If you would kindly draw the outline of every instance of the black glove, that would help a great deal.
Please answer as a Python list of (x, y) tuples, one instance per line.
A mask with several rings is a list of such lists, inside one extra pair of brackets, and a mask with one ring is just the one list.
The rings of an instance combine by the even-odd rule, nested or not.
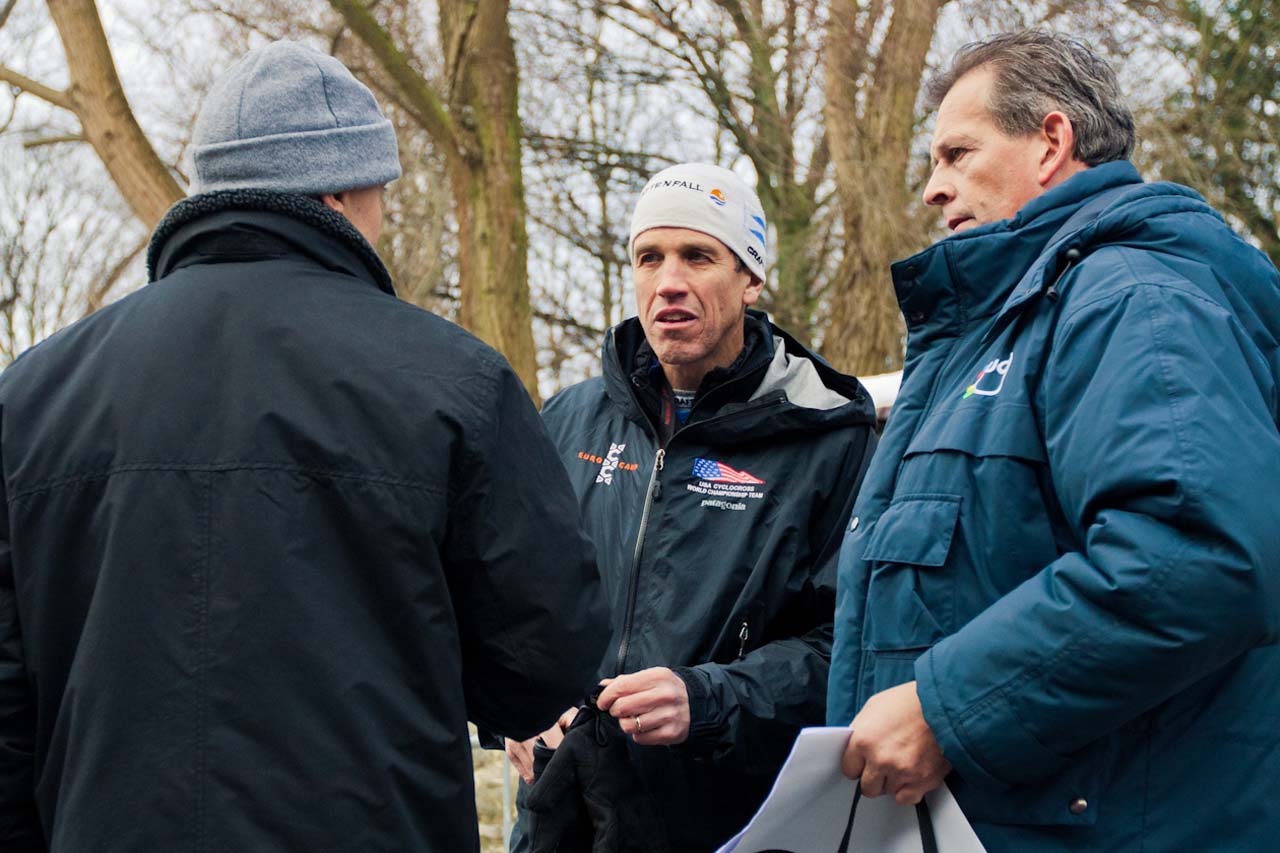
[[(532, 853), (587, 853), (591, 850), (592, 830), (583, 802), (579, 794), (575, 776), (560, 769), (560, 764), (548, 777), (547, 768), (557, 751), (549, 747), (539, 737), (533, 748), (533, 784), (526, 787), (524, 804), (527, 818), (527, 833)], [(544, 805), (537, 810), (532, 803)]]
[[(529, 792), (531, 853), (663, 853), (669, 849), (664, 824), (629, 758), (627, 740), (615, 719), (595, 706), (598, 689), (582, 707)], [(590, 842), (574, 831), (584, 812), (590, 824)]]

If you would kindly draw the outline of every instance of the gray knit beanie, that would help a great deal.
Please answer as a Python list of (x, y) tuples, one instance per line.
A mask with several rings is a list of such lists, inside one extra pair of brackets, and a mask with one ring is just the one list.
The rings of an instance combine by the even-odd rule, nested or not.
[(197, 118), (193, 141), (196, 192), (236, 189), (261, 189), (312, 195), (383, 185), (401, 176), (393, 124), (383, 116), (371, 92), (336, 58), (295, 42), (279, 41), (252, 50), (234, 64), (212, 87)]
[(710, 164), (686, 163), (669, 167), (655, 174), (643, 188), (632, 216), (628, 252), (633, 254), (636, 238), (646, 230), (662, 227), (680, 227), (698, 231), (717, 238), (741, 260), (756, 278), (764, 281), (767, 259), (766, 222), (760, 201), (754, 192), (730, 170)]

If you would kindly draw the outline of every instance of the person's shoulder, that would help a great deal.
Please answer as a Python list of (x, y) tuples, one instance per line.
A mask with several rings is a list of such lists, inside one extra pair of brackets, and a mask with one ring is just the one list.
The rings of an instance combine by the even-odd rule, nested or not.
[(875, 427), (874, 405), (868, 391), (854, 375), (841, 371), (786, 331), (758, 312), (751, 313), (764, 321), (772, 337), (774, 352), (771, 362), (754, 391), (754, 396), (759, 397), (778, 392), (784, 393), (793, 410), (804, 410), (806, 429), (816, 435), (834, 432), (864, 431)]
[(381, 311), (369, 312), (365, 324), (366, 333), (402, 348), (405, 356), (421, 361), (430, 361), (438, 371), (468, 373), (479, 371), (490, 374), (510, 368), (508, 362), (496, 349), (457, 323), (431, 311), (396, 298), (388, 298), (381, 301)]
[(580, 417), (607, 404), (607, 393), (603, 377), (595, 376), (566, 387), (552, 395), (543, 405), (542, 412), (544, 420), (554, 420)]
[(1112, 198), (1095, 222), (1080, 233), (1084, 247), (1120, 246), (1141, 252), (1169, 252), (1180, 254), (1192, 250), (1199, 252), (1221, 250), (1229, 251), (1238, 245), (1248, 245), (1234, 233), (1221, 214), (1197, 190), (1172, 182), (1159, 181), (1129, 186)]
[(9, 365), (0, 370), (0, 396), (10, 398), (28, 388), (38, 395), (43, 395), (49, 375), (65, 376), (68, 371), (84, 361), (86, 351), (91, 347), (101, 331), (111, 328), (133, 303), (146, 298), (146, 288), (141, 288), (56, 331), (42, 340), (35, 343), (17, 356)]
[(1163, 182), (1141, 185), (1104, 213), (1082, 242), (1083, 253), (1069, 287), (1063, 289), (1062, 316), (1069, 316), (1084, 307), (1106, 301), (1121, 302), (1138, 287), (1170, 288), (1217, 301), (1220, 294), (1216, 282), (1224, 276), (1247, 288), (1251, 281), (1273, 280), (1275, 269), (1266, 256), (1235, 234), (1222, 217), (1196, 192), (1180, 185)]
[(549, 407), (553, 405), (571, 405), (577, 402), (601, 398), (606, 394), (603, 376), (593, 376), (586, 379), (567, 386), (553, 394), (548, 400), (545, 406)]

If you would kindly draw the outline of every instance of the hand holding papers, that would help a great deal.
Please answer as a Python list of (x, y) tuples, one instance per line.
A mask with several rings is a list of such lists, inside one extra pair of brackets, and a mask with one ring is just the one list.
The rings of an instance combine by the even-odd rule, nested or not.
[(934, 846), (927, 846), (930, 834), (923, 828), (916, 807), (897, 804), (892, 797), (864, 798), (856, 796), (857, 783), (841, 774), (840, 760), (850, 732), (849, 728), (807, 728), (801, 732), (766, 801), (746, 828), (716, 853), (871, 853), (984, 853), (984, 849), (945, 785), (925, 797)]

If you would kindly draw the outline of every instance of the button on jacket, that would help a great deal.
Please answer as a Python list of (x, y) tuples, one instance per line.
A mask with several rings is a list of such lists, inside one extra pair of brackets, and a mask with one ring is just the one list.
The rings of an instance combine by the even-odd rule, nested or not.
[(581, 501), (585, 528), (594, 540), (614, 627), (602, 675), (660, 666), (675, 668), (689, 688), (692, 723), (689, 741), (676, 747), (631, 746), (631, 756), (657, 802), (675, 850), (712, 851), (743, 827), (763, 800), (800, 727), (822, 722), (830, 648), (836, 557), (849, 512), (874, 444), (874, 413), (869, 397), (855, 379), (838, 373), (754, 311), (747, 312), (748, 347), (738, 366), (708, 375), (686, 423), (660, 449), (659, 428), (641, 402), (649, 385), (663, 380), (635, 318), (610, 331), (604, 350), (604, 376), (569, 388), (546, 403), (543, 415)]
[(7, 851), (478, 851), (467, 718), (514, 736), (530, 736), (580, 694), (602, 654), (604, 611), (589, 545), (578, 531), (576, 503), (556, 454), (516, 377), (500, 356), (456, 326), (396, 299), (374, 251), (342, 217), (303, 197), (246, 191), (200, 195), (178, 205), (157, 231), (150, 254), (158, 280), (34, 347), (0, 375), (0, 437), (4, 510), (0, 515), (0, 849)]
[(1280, 829), (1280, 806), (1265, 782), (1280, 775), (1280, 531), (1275, 506), (1280, 473), (1277, 378), (1280, 374), (1280, 278), (1265, 257), (1236, 237), (1196, 193), (1172, 184), (1144, 184), (1130, 163), (1114, 162), (1087, 170), (1028, 204), (1016, 217), (951, 237), (894, 267), (894, 283), (910, 329), (903, 387), (858, 505), (859, 526), (847, 534), (840, 560), (840, 587), (828, 722), (846, 725), (871, 694), (915, 678), (927, 722), (956, 771), (948, 781), (989, 851), (1258, 850), (1271, 848)]

